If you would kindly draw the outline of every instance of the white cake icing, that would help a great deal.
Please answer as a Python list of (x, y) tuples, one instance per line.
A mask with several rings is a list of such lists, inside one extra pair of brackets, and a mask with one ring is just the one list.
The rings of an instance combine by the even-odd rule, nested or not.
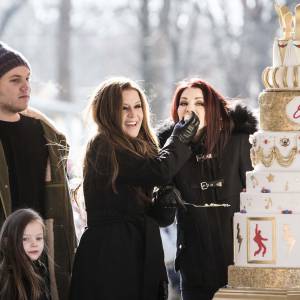
[(289, 171), (300, 171), (300, 131), (289, 131), (278, 132), (264, 131), (259, 131), (251, 136), (250, 141), (252, 143), (251, 154), (252, 163), (256, 171), (273, 169), (272, 171), (280, 170)]
[(241, 193), (240, 198), (240, 209), (247, 212), (251, 213), (255, 212), (272, 213), (281, 213), (287, 210), (293, 213), (300, 213), (300, 193), (251, 193), (245, 192), (247, 193)]
[(253, 170), (255, 171), (250, 171), (246, 173), (246, 180), (247, 192), (252, 193), (280, 193), (287, 192), (296, 193), (300, 193), (300, 172), (292, 172), (287, 170), (285, 171), (257, 171)]
[(300, 41), (292, 39), (288, 40), (286, 40), (275, 38), (273, 46), (273, 68), (284, 66), (289, 67), (297, 66), (300, 65)]
[(265, 69), (263, 73), (263, 81), (267, 89), (260, 95), (260, 120), (262, 128), (267, 131), (258, 131), (249, 138), (252, 145), (250, 154), (254, 170), (246, 173), (246, 192), (241, 193), (240, 202), (241, 212), (234, 215), (234, 262), (237, 267), (255, 267), (300, 268), (300, 130), (300, 44), (300, 4), (296, 7), (294, 16), (286, 6), (282, 6), (275, 4), (278, 13), (283, 36), (274, 40), (273, 51), (273, 65)]
[[(299, 228), (300, 222), (300, 214), (275, 214), (271, 215), (262, 213), (248, 214), (236, 213), (234, 219), (234, 261), (236, 266), (259, 267), (291, 267), (293, 268), (300, 267), (300, 232)], [(255, 232), (256, 223), (258, 226), (258, 230), (261, 230), (260, 235), (263, 238), (254, 240), (256, 235)], [(261, 251), (258, 253), (260, 241), (262, 244)], [(263, 245), (266, 249), (265, 254), (264, 251)], [(256, 255), (253, 254), (257, 251)]]

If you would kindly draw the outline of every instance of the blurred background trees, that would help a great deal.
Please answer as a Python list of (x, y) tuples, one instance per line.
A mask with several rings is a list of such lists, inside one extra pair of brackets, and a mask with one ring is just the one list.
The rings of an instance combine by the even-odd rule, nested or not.
[[(53, 100), (67, 102), (81, 108), (94, 87), (103, 79), (115, 75), (125, 75), (142, 82), (152, 102), (152, 110), (158, 121), (167, 117), (171, 94), (177, 81), (189, 76), (198, 76), (212, 83), (216, 88), (229, 97), (242, 97), (255, 107), (257, 95), (262, 90), (261, 73), (265, 66), (271, 64), (271, 52), (274, 35), (279, 26), (272, 1), (266, 0), (184, 0), (116, 0), (112, 1), (98, 0), (13, 0), (0, 3), (0, 39), (25, 53), (33, 66), (34, 98), (38, 97), (40, 101)], [(293, 10), (296, 1), (281, 1), (281, 4), (287, 4)]]

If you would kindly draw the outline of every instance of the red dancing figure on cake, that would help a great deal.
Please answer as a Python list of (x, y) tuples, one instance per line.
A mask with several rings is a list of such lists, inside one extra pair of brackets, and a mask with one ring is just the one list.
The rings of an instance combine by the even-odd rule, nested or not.
[(268, 240), (267, 238), (263, 238), (261, 235), (261, 230), (258, 229), (258, 224), (256, 224), (255, 231), (255, 236), (253, 240), (257, 243), (258, 247), (258, 249), (254, 252), (254, 256), (255, 256), (260, 253), (263, 248), (262, 256), (264, 257), (265, 254), (267, 249), (263, 242)]

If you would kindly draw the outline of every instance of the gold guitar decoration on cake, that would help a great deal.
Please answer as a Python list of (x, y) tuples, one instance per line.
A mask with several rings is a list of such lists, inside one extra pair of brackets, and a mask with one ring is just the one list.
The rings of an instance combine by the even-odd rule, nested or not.
[(287, 180), (285, 184), (285, 189), (284, 189), (286, 193), (289, 189), (289, 183)]
[(274, 182), (274, 175), (270, 173), (267, 177), (268, 182)]
[(288, 249), (288, 253), (290, 254), (294, 248), (296, 241), (296, 240), (293, 234), (292, 234), (290, 226), (288, 224), (284, 224), (283, 227), (283, 236), (284, 240), (287, 244)]
[(253, 188), (257, 187), (259, 184), (259, 182), (257, 178), (253, 175), (250, 177)]
[(271, 208), (273, 204), (272, 202), (272, 198), (268, 197), (269, 198), (265, 198), (264, 202), (265, 200), (265, 209), (267, 210)]

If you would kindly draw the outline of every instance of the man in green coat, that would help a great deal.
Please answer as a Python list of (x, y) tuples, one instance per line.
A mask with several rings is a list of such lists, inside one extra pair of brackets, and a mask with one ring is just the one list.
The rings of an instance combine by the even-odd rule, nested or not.
[(19, 208), (29, 207), (38, 211), (45, 220), (47, 233), (47, 244), (51, 259), (48, 260), (48, 265), (50, 280), (51, 300), (63, 300), (68, 298), (68, 291), (72, 265), (76, 242), (72, 210), (66, 175), (66, 159), (68, 152), (68, 147), (64, 135), (58, 132), (48, 119), (40, 113), (32, 109), (27, 109), (31, 91), (30, 84), (30, 67), (28, 61), (20, 54), (0, 41), (0, 226), (11, 212)]

